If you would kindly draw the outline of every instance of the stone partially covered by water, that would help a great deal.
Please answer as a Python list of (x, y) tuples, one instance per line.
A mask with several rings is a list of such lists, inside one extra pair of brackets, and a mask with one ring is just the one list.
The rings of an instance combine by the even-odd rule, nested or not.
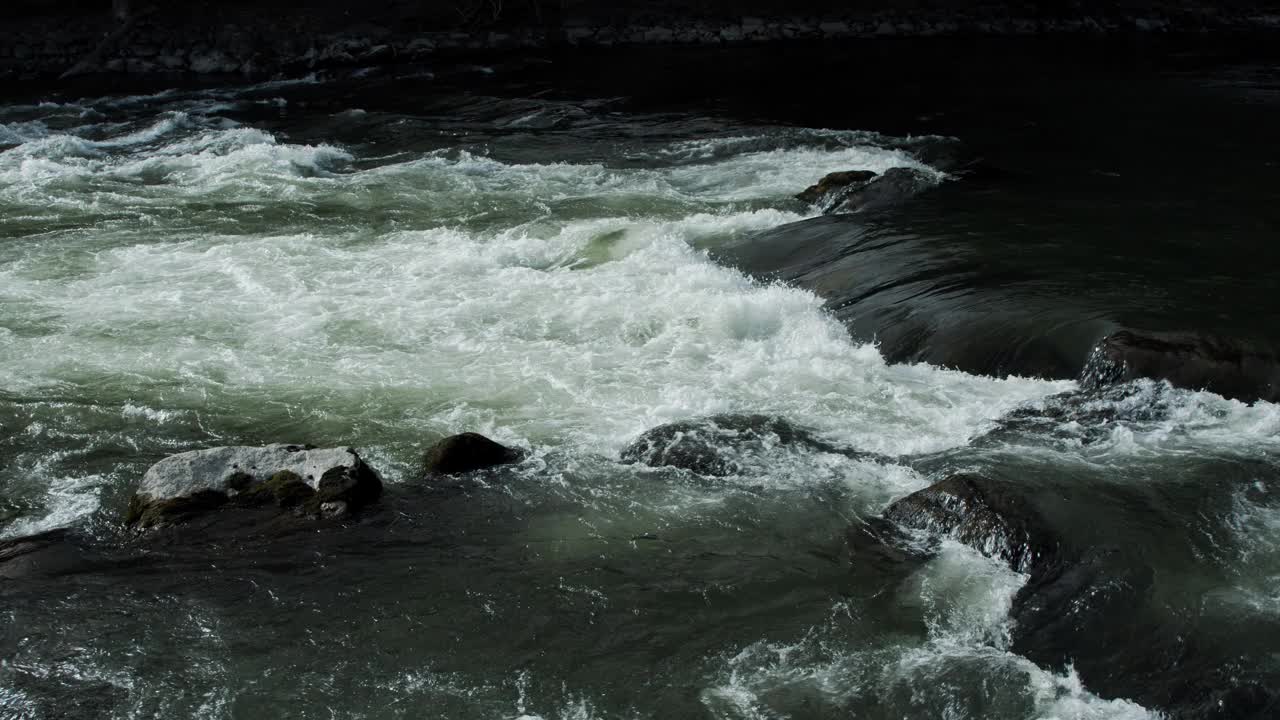
[(726, 414), (658, 426), (644, 433), (622, 450), (621, 458), (624, 463), (636, 463), (657, 467), (675, 467), (705, 476), (719, 477), (740, 474), (751, 468), (758, 468), (772, 449), (793, 447), (860, 458), (873, 457), (823, 440), (810, 430), (795, 425), (787, 420), (773, 416)]
[(1096, 346), (1082, 374), (1082, 381), (1087, 387), (1142, 378), (1167, 381), (1175, 387), (1213, 392), (1225, 397), (1250, 402), (1260, 400), (1275, 402), (1280, 399), (1280, 349), (1273, 344), (1229, 338), (1206, 333), (1182, 332), (1142, 332), (1127, 330), (1108, 335)]
[(74, 572), (94, 565), (95, 561), (90, 550), (85, 545), (82, 538), (64, 528), (37, 534), (0, 541), (0, 578), (12, 580), (33, 576), (50, 576)]
[(178, 524), (226, 505), (255, 506), (271, 503), (285, 509), (299, 508), (311, 514), (341, 515), (377, 500), (382, 490), (381, 477), (353, 450), (336, 448), (322, 449), (283, 444), (262, 447), (220, 447), (178, 454), (158, 462), (147, 471), (131, 499), (126, 519), (126, 524), (142, 529)]
[(443, 438), (435, 443), (422, 455), (422, 471), (426, 476), (461, 474), (501, 465), (516, 463), (522, 459), (523, 453), (518, 449), (506, 447), (478, 433), (467, 432)]
[(830, 203), (832, 194), (842, 192), (853, 186), (862, 186), (877, 177), (877, 173), (865, 170), (853, 170), (830, 173), (824, 176), (815, 184), (796, 195), (796, 199), (806, 203), (826, 205)]
[(828, 214), (852, 213), (898, 205), (937, 183), (936, 175), (916, 168), (894, 167), (886, 170), (881, 174), (865, 171), (843, 171), (826, 175), (818, 183), (797, 194), (797, 199), (813, 204)]
[(1001, 559), (1018, 572), (1031, 572), (1057, 556), (1060, 543), (1051, 533), (1034, 509), (1012, 488), (977, 475), (957, 474), (896, 501), (885, 510), (883, 518), (903, 527), (952, 538), (989, 556)]
[[(1275, 668), (1253, 667), (1241, 672), (1235, 650), (1219, 642), (1220, 629), (1201, 627), (1160, 607), (1160, 593), (1176, 592), (1177, 580), (1160, 580), (1160, 569), (1147, 550), (1115, 544), (1113, 532), (1098, 532), (1106, 521), (1140, 524), (1146, 499), (1141, 490), (1081, 485), (1067, 504), (1082, 506), (1073, 512), (1056, 512), (1065, 488), (1057, 484), (1039, 485), (1030, 473), (1019, 480), (964, 473), (950, 476), (892, 503), (877, 520), (853, 527), (849, 536), (856, 564), (886, 557), (922, 563), (914, 534), (959, 542), (1028, 576), (1026, 582), (1012, 598), (1009, 609), (1009, 648), (1043, 667), (1076, 673), (1091, 689), (1104, 697), (1128, 698), (1162, 710), (1174, 718), (1268, 718), (1280, 699), (1268, 686), (1278, 677)], [(1089, 521), (1088, 506), (1097, 508), (1096, 525)]]

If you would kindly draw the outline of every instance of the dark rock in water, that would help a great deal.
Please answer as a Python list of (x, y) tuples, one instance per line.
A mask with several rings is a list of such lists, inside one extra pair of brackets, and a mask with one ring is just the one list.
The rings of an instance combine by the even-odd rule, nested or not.
[(890, 168), (878, 177), (861, 187), (854, 187), (844, 194), (825, 212), (846, 213), (889, 206), (908, 199), (933, 185), (935, 180), (929, 175), (917, 168)]
[(828, 214), (851, 213), (894, 205), (908, 199), (934, 184), (933, 178), (924, 171), (913, 168), (897, 167), (878, 175), (864, 171), (854, 171), (829, 174), (818, 183), (795, 197), (816, 205)]
[[(1076, 658), (1095, 658), (1098, 652), (1115, 643), (1115, 633), (1092, 632), (1099, 618), (1114, 619), (1128, 614), (1149, 592), (1153, 579), (1150, 567), (1133, 564), (1114, 547), (1101, 547), (1088, 550), (1082, 556), (1060, 560), (1035, 567), (1031, 577), (1015, 598), (1011, 613), (1015, 623), (1011, 647), (1041, 665), (1057, 668), (1064, 667)], [(1083, 672), (1089, 672), (1091, 665), (1086, 661)]]
[(1280, 399), (1280, 348), (1265, 344), (1193, 333), (1142, 333), (1126, 330), (1109, 335), (1096, 346), (1081, 377), (1082, 385), (1095, 386), (1141, 378), (1165, 380), (1175, 387), (1213, 392), (1228, 398), (1249, 402), (1260, 400), (1274, 402)]
[[(319, 503), (319, 509), (327, 516), (341, 515), (377, 500), (382, 490), (381, 479), (368, 465), (362, 462), (357, 464), (332, 467), (324, 472), (315, 488), (314, 500)], [(287, 497), (298, 499), (296, 484), (287, 484), (283, 490)], [(305, 502), (312, 498), (301, 498)]]
[(995, 421), (995, 428), (970, 442), (972, 447), (997, 447), (1003, 444), (1037, 443), (1049, 440), (1085, 446), (1112, 439), (1118, 422), (1138, 432), (1167, 421), (1180, 405), (1177, 393), (1164, 383), (1150, 382), (1128, 382), (1118, 384), (1078, 389), (1046, 397), (1037, 402), (1017, 407)]
[(820, 439), (812, 432), (794, 425), (783, 419), (771, 416), (725, 414), (659, 426), (646, 431), (621, 452), (622, 462), (681, 468), (705, 476), (721, 477), (743, 473), (749, 458), (778, 446), (803, 446), (816, 451), (840, 454), (857, 459), (880, 459), (875, 456), (835, 445)]
[(423, 455), (423, 469), (425, 474), (459, 474), (501, 465), (519, 462), (523, 457), (523, 453), (518, 449), (506, 447), (480, 434), (468, 432), (447, 437), (435, 443)]
[(897, 146), (922, 163), (941, 171), (949, 173), (968, 166), (975, 161), (972, 150), (957, 138), (938, 136), (925, 136), (903, 140)]
[(353, 449), (320, 449), (295, 445), (272, 445), (263, 447), (223, 447), (184, 453), (166, 458), (149, 468), (131, 501), (125, 520), (126, 524), (141, 529), (180, 524), (225, 506), (238, 507), (257, 507), (270, 506), (316, 515), (328, 504), (341, 503), (340, 510), (344, 513), (375, 501), (382, 492), (381, 478)]
[(974, 182), (994, 182), (1012, 179), (1017, 176), (1004, 169), (993, 165), (984, 158), (975, 154), (974, 150), (955, 138), (931, 136), (903, 140), (897, 147), (907, 152), (918, 161), (935, 169), (962, 179), (967, 183)]
[(1089, 690), (1105, 698), (1126, 698), (1166, 713), (1166, 717), (1187, 720), (1273, 718), (1280, 697), (1249, 677), (1255, 668), (1242, 671), (1235, 664), (1245, 656), (1234, 657), (1218, 648), (1213, 629), (1188, 626), (1163, 615), (1154, 597), (1155, 575), (1151, 568), (1111, 546), (1091, 549), (1073, 561), (1046, 567), (1035, 573), (1014, 599), (1011, 613), (1012, 629), (1010, 650), (1059, 673), (1071, 666)]
[(48, 576), (65, 574), (87, 568), (91, 562), (89, 552), (68, 530), (60, 529), (27, 536), (0, 541), (0, 578), (16, 579), (34, 576)]
[(876, 177), (877, 173), (870, 171), (841, 171), (830, 173), (823, 177), (815, 184), (795, 196), (799, 200), (812, 204), (820, 203), (823, 199), (835, 193), (843, 191), (853, 185), (864, 185)]
[[(1072, 287), (1068, 262), (1027, 264), (1021, 251), (1009, 249), (994, 254), (984, 243), (964, 241), (962, 235), (918, 233), (896, 221), (885, 222), (847, 214), (831, 214), (743, 236), (714, 250), (716, 260), (767, 281), (781, 280), (810, 291), (825, 300), (827, 310), (848, 329), (854, 340), (875, 343), (888, 363), (926, 363), (983, 375), (1076, 379), (1093, 345), (1117, 326), (1106, 320), (1104, 310), (1082, 312), (1080, 308), (1115, 299), (1055, 294), (1059, 289)], [(929, 191), (929, 203), (954, 204), (966, 180)]]
[[(237, 491), (235, 502), (240, 505), (259, 505), (273, 503), (283, 508), (302, 506), (313, 500), (317, 491), (309, 485), (295, 472), (288, 470), (281, 470), (262, 483), (254, 484), (252, 476), (245, 473), (234, 474), (228, 481), (229, 487), (234, 480), (239, 485), (233, 488)], [(334, 469), (345, 470), (346, 466)]]
[[(893, 530), (922, 531), (955, 539), (1030, 576), (1011, 603), (1010, 650), (1056, 673), (1073, 667), (1086, 688), (1104, 698), (1124, 698), (1166, 713), (1169, 718), (1270, 718), (1277, 706), (1271, 671), (1239, 663), (1248, 661), (1239, 637), (1223, 642), (1227, 629), (1197, 626), (1194, 619), (1171, 611), (1157, 584), (1162, 570), (1150, 564), (1149, 548), (1125, 546), (1123, 538), (1134, 536), (1123, 521), (1141, 512), (1149, 523), (1152, 498), (1149, 487), (1085, 486), (1067, 496), (1033, 481), (1022, 483), (971, 474), (954, 475), (893, 503), (881, 517), (851, 529), (848, 539), (856, 562), (919, 562), (920, 544), (904, 542)], [(1265, 634), (1273, 628), (1263, 624), (1254, 631)]]
[(952, 476), (894, 502), (886, 510), (882, 517), (903, 527), (948, 536), (989, 556), (1001, 559), (1020, 572), (1029, 572), (1057, 555), (1059, 543), (1051, 537), (1034, 508), (1009, 487), (978, 475), (961, 474)]
[(125, 524), (144, 529), (182, 523), (216, 509), (227, 503), (229, 499), (227, 493), (214, 490), (198, 490), (189, 495), (170, 498), (157, 499), (147, 495), (135, 494), (131, 499), (126, 513)]

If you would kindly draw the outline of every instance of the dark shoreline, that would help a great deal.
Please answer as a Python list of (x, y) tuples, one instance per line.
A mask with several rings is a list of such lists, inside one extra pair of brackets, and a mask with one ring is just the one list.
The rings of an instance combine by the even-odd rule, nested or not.
[(765, 3), (728, 7), (605, 9), (588, 2), (563, 3), (564, 13), (557, 17), (520, 7), (494, 19), (464, 20), (440, 7), (412, 11), (385, 0), (361, 6), (357, 15), (346, 4), (329, 2), (300, 7), (285, 3), (184, 6), (181, 10), (154, 8), (135, 2), (128, 20), (119, 20), (105, 10), (79, 11), (35, 3), (36, 10), (17, 11), (0, 30), (0, 83), (24, 81), (42, 83), (71, 76), (188, 77), (294, 77), (318, 70), (373, 67), (421, 62), (623, 47), (728, 47), (767, 44), (783, 46), (852, 40), (881, 40), (890, 38), (1099, 37), (1260, 34), (1274, 37), (1280, 30), (1280, 6), (1232, 3), (1230, 7), (1159, 3), (1143, 7), (1097, 4), (1068, 7), (1019, 6), (929, 7), (890, 1), (834, 9), (831, 3), (804, 3), (781, 8)]

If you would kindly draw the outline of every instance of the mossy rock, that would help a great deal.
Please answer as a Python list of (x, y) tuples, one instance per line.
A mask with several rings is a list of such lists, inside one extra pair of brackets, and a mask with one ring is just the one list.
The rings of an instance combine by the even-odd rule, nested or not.
[(236, 505), (245, 506), (258, 506), (274, 504), (282, 508), (291, 508), (303, 505), (315, 497), (316, 491), (297, 474), (288, 470), (282, 470), (274, 474), (267, 480), (259, 484), (240, 488), (239, 492), (233, 498)]
[(368, 465), (361, 462), (354, 465), (331, 468), (324, 473), (318, 482), (314, 500), (319, 504), (342, 502), (352, 509), (371, 503), (381, 495), (382, 485), (380, 478)]
[(126, 524), (141, 529), (177, 524), (225, 506), (235, 509), (286, 510), (307, 515), (341, 515), (374, 501), (381, 495), (382, 485), (379, 475), (350, 448), (320, 449), (308, 446), (278, 444), (266, 446), (231, 446), (192, 451), (165, 458), (149, 468), (139, 485), (126, 514)]
[(159, 500), (152, 500), (145, 496), (136, 494), (131, 498), (125, 519), (126, 524), (141, 529), (161, 527), (180, 523), (223, 506), (229, 501), (228, 494), (212, 490), (203, 490), (188, 496)]
[(243, 492), (249, 489), (256, 480), (251, 474), (241, 471), (237, 471), (230, 475), (225, 482), (225, 486), (232, 491)]

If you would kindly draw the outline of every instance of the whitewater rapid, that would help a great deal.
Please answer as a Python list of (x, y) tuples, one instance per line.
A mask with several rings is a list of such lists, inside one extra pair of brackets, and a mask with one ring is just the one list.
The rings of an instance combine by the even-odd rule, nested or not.
[[(10, 463), (0, 477), (12, 502), (0, 530), (5, 537), (102, 520), (144, 465), (101, 462), (130, 452), (161, 453), (195, 443), (303, 441), (359, 446), (393, 483), (404, 481), (420, 439), (471, 429), (529, 450), (552, 485), (619, 472), (611, 459), (639, 433), (662, 423), (720, 413), (760, 413), (788, 418), (842, 444), (894, 458), (962, 449), (1011, 411), (1075, 388), (1073, 381), (980, 377), (927, 365), (887, 365), (872, 343), (855, 343), (810, 292), (753, 278), (714, 262), (709, 251), (742, 236), (812, 216), (790, 196), (830, 172), (911, 166), (950, 180), (907, 154), (896, 139), (856, 132), (772, 128), (594, 146), (589, 160), (521, 162), (451, 126), (448, 146), (305, 142), (233, 119), (242, 106), (288, 107), (273, 85), (247, 95), (209, 91), (0, 108), (0, 381)], [(932, 689), (945, 707), (952, 677), (987, 678), (1001, 707), (1040, 718), (1152, 718), (1137, 704), (1092, 696), (1073, 675), (1047, 672), (1007, 650), (1007, 610), (1025, 577), (958, 545), (949, 544), (908, 585), (887, 590), (928, 618), (926, 644), (855, 647), (857, 609), (839, 604), (804, 638), (728, 649), (699, 701), (714, 718), (772, 718), (770, 696), (811, 693), (836, 706)], [(728, 501), (701, 487), (624, 498), (591, 488), (563, 492), (625, 529), (629, 512), (677, 525), (758, 492), (804, 492), (831, 484), (848, 493), (849, 512), (870, 514), (928, 482), (911, 467), (780, 451), (766, 475), (746, 478)], [(1044, 444), (1018, 446), (1017, 452), (1097, 469), (1147, 455), (1273, 442), (1280, 420), (1275, 408), (1180, 391), (1161, 396), (1171, 409), (1153, 421), (1117, 424), (1104, 441), (1080, 442), (1067, 427)], [(379, 680), (388, 692), (507, 697), (511, 682), (491, 688), (419, 669)], [(1240, 593), (1223, 600), (1274, 606), (1276, 544), (1258, 546), (1262, 580), (1242, 573)], [(526, 708), (523, 689), (499, 716), (597, 718), (592, 698), (573, 690), (561, 708)], [(549, 102), (533, 116), (523, 107), (505, 112), (504, 131), (580, 115)], [(1241, 498), (1240, 533), (1276, 527), (1275, 513)], [(370, 123), (369, 113), (344, 111), (325, 123)], [(948, 706), (953, 717), (976, 717), (981, 707)]]

